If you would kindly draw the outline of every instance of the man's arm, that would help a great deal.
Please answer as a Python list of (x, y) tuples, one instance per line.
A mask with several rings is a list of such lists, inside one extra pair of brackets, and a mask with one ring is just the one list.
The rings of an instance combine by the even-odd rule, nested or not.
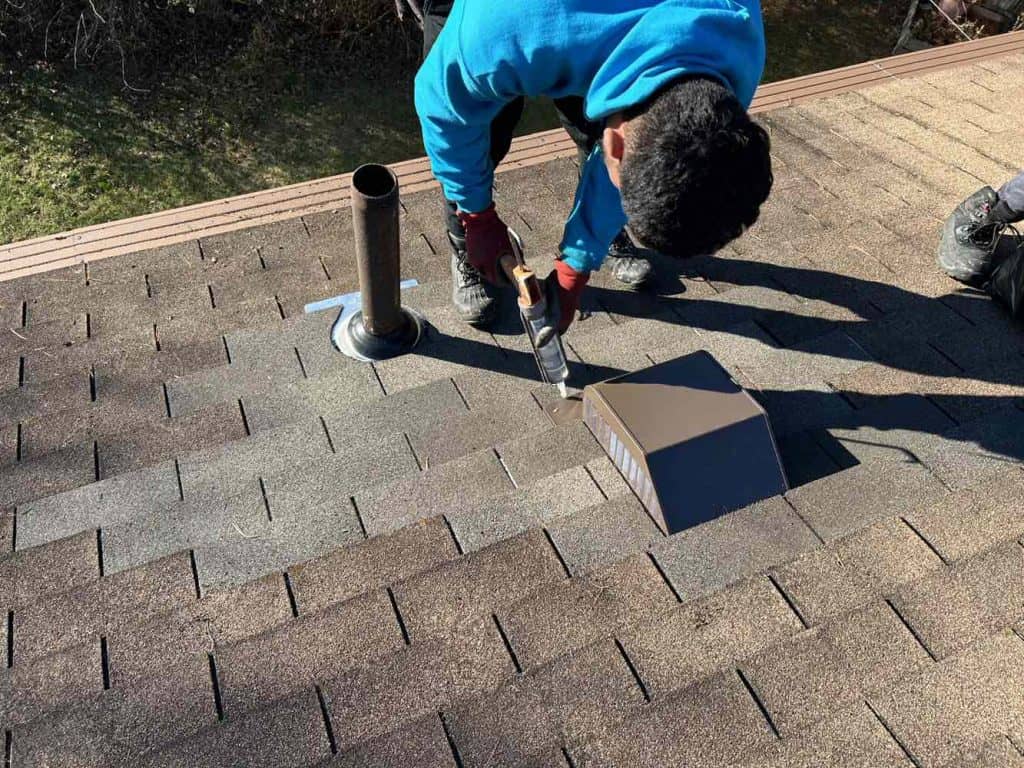
[(584, 165), (577, 188), (573, 208), (566, 222), (560, 247), (560, 257), (546, 283), (546, 290), (553, 292), (558, 301), (549, 301), (549, 309), (558, 313), (553, 322), (560, 333), (564, 333), (571, 324), (579, 308), (581, 296), (592, 271), (599, 269), (607, 254), (610, 244), (628, 220), (622, 208), (620, 193), (609, 177), (600, 145), (593, 150)]
[(566, 222), (560, 249), (563, 261), (578, 272), (588, 272), (599, 269), (607, 254), (610, 245), (627, 221), (622, 205), (620, 192), (613, 184), (608, 174), (601, 148), (599, 144), (591, 153), (585, 164), (578, 185), (572, 210)]
[(445, 26), (416, 76), (415, 83), (415, 105), (421, 124), (423, 139), (434, 175), (442, 186), (446, 199), (455, 202), (462, 211), (474, 213), (483, 211), (491, 205), (494, 170), (490, 155), (490, 127), (492, 121), (509, 99), (500, 97), (490, 84), (483, 86), (467, 72), (459, 51), (459, 18), (452, 18)]

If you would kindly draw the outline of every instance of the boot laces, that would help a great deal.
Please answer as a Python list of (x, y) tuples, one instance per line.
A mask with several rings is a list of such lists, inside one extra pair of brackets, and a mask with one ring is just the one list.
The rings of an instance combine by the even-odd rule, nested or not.
[(973, 228), (969, 235), (971, 242), (977, 245), (987, 247), (993, 247), (1000, 237), (1008, 225), (998, 223), (993, 223)]
[(616, 258), (634, 260), (639, 258), (636, 248), (632, 241), (624, 231), (620, 231), (612, 242), (609, 255)]
[(459, 251), (456, 257), (457, 267), (463, 287), (474, 287), (480, 285), (482, 281), (479, 271), (469, 263), (468, 256), (465, 251)]

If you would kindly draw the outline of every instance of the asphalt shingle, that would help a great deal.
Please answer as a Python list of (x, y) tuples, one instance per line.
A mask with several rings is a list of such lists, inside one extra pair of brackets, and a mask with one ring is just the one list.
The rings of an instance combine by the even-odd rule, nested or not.
[(615, 561), (633, 552), (645, 550), (664, 539), (664, 535), (655, 524), (635, 497), (624, 495), (550, 522), (547, 529), (560, 555), (573, 575), (578, 575)]
[(858, 704), (809, 727), (795, 737), (784, 738), (768, 744), (755, 754), (746, 756), (740, 764), (748, 768), (910, 768), (913, 764), (896, 741), (866, 704)]
[(193, 664), (180, 666), (158, 677), (151, 678), (147, 686), (110, 689), (82, 706), (58, 710), (14, 729), (12, 735), (12, 762), (25, 766), (70, 765), (94, 768), (115, 764), (137, 764), (144, 753), (175, 739), (191, 734), (216, 722), (216, 713), (208, 665), (204, 657)]
[(112, 575), (69, 591), (38, 600), (14, 614), (15, 663), (25, 662), (82, 642), (84, 638), (104, 634), (133, 623), (142, 621), (164, 611), (187, 605), (197, 599), (188, 553), (181, 553), (122, 573)]
[(819, 539), (781, 498), (773, 498), (672, 536), (652, 548), (653, 555), (680, 597), (685, 601), (706, 595), (776, 564), (787, 561), (804, 552), (821, 546)]
[(990, 480), (997, 475), (1003, 475), (1018, 468), (1024, 456), (1024, 412), (1010, 406), (1004, 406), (981, 418), (937, 436), (926, 436), (914, 446), (914, 454), (951, 488), (969, 488)]
[(329, 765), (341, 768), (382, 768), (395, 765), (421, 766), (425, 768), (456, 768), (455, 758), (446, 736), (440, 716), (434, 712), (415, 720), (412, 724), (354, 747), (337, 756)]
[(816, 625), (866, 604), (877, 597), (890, 595), (902, 584), (918, 580), (941, 566), (942, 562), (929, 546), (911, 528), (898, 518), (892, 518), (872, 525), (835, 542), (827, 548), (817, 550), (772, 570), (773, 577), (809, 624)]
[(99, 549), (96, 531), (89, 530), (77, 535), (25, 550), (0, 558), (0, 602), (9, 607), (18, 607), (26, 605), (49, 593), (57, 593), (70, 590), (96, 580), (100, 575)]
[(954, 764), (963, 768), (1022, 768), (1024, 764), (1024, 754), (1017, 750), (1008, 737), (1004, 736), (999, 736), (992, 738), (980, 748), (970, 754), (958, 759), (949, 764), (949, 768), (953, 768)]
[(543, 433), (496, 446), (496, 450), (518, 487), (528, 486), (539, 479), (584, 463), (603, 455), (600, 445), (582, 422), (575, 422)]
[(422, 473), (355, 494), (355, 504), (369, 536), (396, 530), (417, 520), (473, 508), (513, 488), (509, 478), (493, 451), (481, 451), (447, 463), (427, 468)]
[(330, 755), (331, 749), (325, 724), (316, 693), (312, 690), (307, 690), (290, 698), (242, 718), (227, 720), (143, 757), (135, 764), (149, 768), (184, 768), (198, 764), (223, 765), (241, 760), (268, 768), (284, 768), (297, 764), (309, 765)]
[(124, 521), (105, 526), (101, 529), (106, 573), (120, 572), (182, 550), (194, 549), (199, 562), (199, 551), (208, 546), (225, 545), (238, 539), (264, 535), (269, 526), (262, 498), (254, 486), (248, 493), (228, 498), (216, 503), (183, 501), (166, 506), (152, 513), (140, 513)]
[(585, 515), (588, 508), (602, 503), (605, 498), (601, 489), (584, 467), (575, 467), (536, 481), (527, 488), (517, 489), (485, 500), (471, 508), (453, 509), (444, 516), (463, 551), (474, 551), (511, 537), (534, 527), (549, 524), (553, 526), (565, 525), (567, 520), (578, 514)]
[(633, 706), (641, 704), (644, 698), (615, 644), (609, 641), (553, 662), (547, 666), (515, 678), (497, 689), (458, 703), (453, 709), (443, 713), (464, 766), (519, 765), (559, 748), (563, 741), (575, 741), (605, 730)]
[(531, 592), (545, 585), (565, 578), (565, 573), (553, 549), (543, 533), (533, 530), (417, 575), (397, 584), (393, 590), (397, 605), (410, 637), (414, 642), (420, 638), (446, 633), (469, 619), (508, 607)]
[(871, 697), (871, 703), (882, 718), (921, 765), (927, 768), (961, 764), (960, 760), (992, 738), (1009, 734), (1019, 738), (1021, 719), (1024, 709), (1020, 694), (1024, 681), (1024, 640), (1009, 632), (1002, 632), (960, 654), (933, 666), (922, 674), (904, 680), (883, 695)]
[(9, 728), (32, 720), (49, 711), (87, 702), (97, 696), (103, 689), (103, 675), (99, 640), (93, 640), (0, 672), (0, 724)]
[(542, 588), (505, 610), (498, 612), (498, 617), (520, 664), (525, 669), (530, 669), (556, 657), (582, 648), (595, 640), (665, 611), (677, 604), (670, 589), (649, 558), (642, 553), (595, 571), (584, 577), (554, 583)]
[(218, 649), (216, 655), (225, 712), (234, 715), (251, 710), (323, 681), (335, 678), (346, 671), (403, 647), (402, 634), (388, 596), (382, 589), (330, 607), (321, 612), (303, 616), (267, 633)]
[(894, 605), (935, 657), (945, 658), (958, 650), (1024, 618), (1024, 549), (1016, 541), (975, 556), (938, 571), (929, 577), (907, 585), (893, 599)]
[(397, 729), (429, 713), (435, 713), (448, 706), (450, 702), (475, 693), (492, 689), (513, 672), (513, 667), (494, 622), (488, 617), (460, 624), (456, 634), (444, 640), (415, 642), (376, 665), (355, 670), (322, 685), (339, 751)]
[(29, 505), (35, 500), (42, 499), (87, 485), (96, 479), (95, 452), (93, 441), (81, 443), (32, 459), (10, 465), (0, 474), (0, 506), (11, 507)]
[(457, 557), (458, 553), (452, 536), (442, 520), (435, 518), (411, 524), (396, 532), (373, 537), (362, 543), (288, 569), (299, 610), (303, 614), (317, 611), (362, 593), (404, 580)]
[[(242, 493), (256, 484), (259, 477), (269, 475), (327, 456), (331, 451), (332, 443), (320, 420), (307, 420), (298, 423), (255, 434), (216, 447), (190, 453), (178, 461), (182, 492), (185, 499), (222, 498)], [(355, 448), (348, 443), (334, 446), (340, 450)]]
[(132, 519), (135, 515), (150, 513), (180, 500), (178, 477), (174, 462), (165, 462), (149, 468), (128, 473), (28, 503), (18, 508), (18, 549), (24, 549), (87, 530), (107, 526)]
[[(618, 726), (576, 750), (571, 750), (576, 765), (583, 767), (602, 766), (654, 768), (663, 765), (686, 765), (695, 768), (710, 768), (739, 762), (747, 755), (764, 748), (777, 739), (735, 671), (730, 671), (688, 688), (638, 711)], [(685, 734), (684, 738), (670, 737), (666, 734)]]
[(923, 465), (907, 463), (879, 466), (867, 464), (854, 467), (790, 491), (786, 497), (801, 516), (823, 539), (830, 541), (865, 527), (875, 521), (894, 515), (911, 514), (914, 510), (940, 500), (948, 491)]
[(622, 644), (650, 695), (656, 702), (672, 693), (712, 676), (741, 659), (798, 633), (804, 627), (783, 597), (767, 578), (757, 576), (654, 617), (620, 634)]
[(935, 504), (908, 514), (907, 519), (928, 543), (950, 561), (959, 560), (976, 554), (987, 548), (1024, 534), (1024, 518), (1020, 515), (1019, 501), (1024, 493), (1024, 477), (1016, 473), (1009, 473), (990, 479), (969, 490), (947, 495)]
[(307, 379), (283, 384), (271, 391), (245, 400), (250, 426), (254, 432), (294, 421), (303, 414), (318, 415), (324, 418), (332, 434), (344, 439), (349, 435), (386, 435), (404, 432), (419, 432), (438, 427), (447, 419), (457, 417), (465, 412), (465, 406), (453, 383), (446, 379), (384, 397), (367, 400), (352, 397), (345, 385), (345, 378), (332, 371), (314, 375)]
[(802, 729), (842, 706), (856, 702), (863, 696), (882, 691), (901, 677), (922, 670), (931, 663), (927, 653), (888, 605), (880, 601), (864, 609), (845, 615), (822, 627), (810, 629), (789, 641), (768, 649), (741, 663), (741, 667), (753, 688), (761, 698), (776, 727), (783, 736), (799, 733)]

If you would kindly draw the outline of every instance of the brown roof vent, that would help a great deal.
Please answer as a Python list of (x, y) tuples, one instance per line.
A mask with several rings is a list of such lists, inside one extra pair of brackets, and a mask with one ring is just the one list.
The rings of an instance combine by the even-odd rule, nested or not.
[(787, 482), (767, 417), (760, 405), (730, 377), (709, 353), (701, 351), (587, 387), (582, 400), (585, 421), (647, 509), (667, 534), (677, 532), (787, 490)]

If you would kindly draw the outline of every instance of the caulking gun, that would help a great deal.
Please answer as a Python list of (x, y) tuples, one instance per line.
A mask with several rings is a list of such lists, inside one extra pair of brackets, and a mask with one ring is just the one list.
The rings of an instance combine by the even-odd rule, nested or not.
[(512, 245), (514, 262), (510, 265), (507, 259), (502, 261), (502, 266), (516, 288), (521, 319), (532, 349), (543, 381), (555, 385), (563, 399), (567, 397), (567, 381), (569, 373), (564, 348), (556, 328), (552, 326), (547, 315), (547, 302), (545, 293), (535, 273), (525, 264), (522, 241), (514, 231), (509, 229), (510, 240)]

